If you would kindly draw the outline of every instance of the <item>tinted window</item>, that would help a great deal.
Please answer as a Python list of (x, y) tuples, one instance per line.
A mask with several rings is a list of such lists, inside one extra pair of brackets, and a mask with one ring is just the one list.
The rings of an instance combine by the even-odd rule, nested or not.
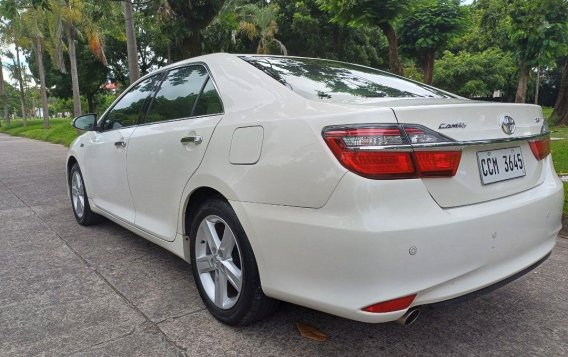
[(218, 94), (213, 84), (211, 79), (208, 79), (202, 93), (199, 98), (194, 111), (194, 116), (207, 115), (218, 114), (223, 112), (222, 103)]
[(319, 59), (248, 56), (240, 57), (299, 94), (307, 98), (325, 101), (342, 102), (349, 102), (366, 101), (373, 99), (400, 97), (426, 97), (441, 98), (452, 97), (448, 94), (413, 81), (407, 80), (382, 71), (362, 66), (339, 62)]
[(207, 72), (203, 66), (191, 66), (170, 71), (167, 76), (163, 81), (152, 103), (145, 122), (154, 122), (191, 117), (195, 102), (207, 77)]
[(137, 124), (143, 107), (146, 100), (153, 90), (157, 80), (158, 76), (153, 76), (141, 82), (134, 87), (126, 94), (121, 98), (106, 116), (102, 126), (104, 130), (115, 129), (135, 125)]

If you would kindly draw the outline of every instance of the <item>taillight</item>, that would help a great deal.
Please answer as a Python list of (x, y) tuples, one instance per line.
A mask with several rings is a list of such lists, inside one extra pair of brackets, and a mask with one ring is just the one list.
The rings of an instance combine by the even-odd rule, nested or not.
[[(437, 149), (424, 149), (419, 147), (432, 143), (449, 142), (453, 140), (422, 126), (410, 124), (399, 125), (395, 124), (377, 125), (342, 127), (326, 127), (323, 131), (323, 137), (332, 152), (342, 165), (351, 171), (361, 176), (374, 179), (392, 179), (426, 177), (450, 177), (455, 175), (461, 159), (461, 150), (451, 150), (441, 151)], [(419, 150), (412, 150), (415, 146)]]
[(451, 177), (455, 175), (457, 171), (461, 158), (461, 151), (417, 151), (415, 154), (421, 175), (429, 177), (433, 176), (436, 177), (444, 176)]
[(529, 141), (530, 148), (534, 155), (536, 159), (540, 161), (550, 154), (550, 137), (547, 135), (537, 140), (533, 140)]

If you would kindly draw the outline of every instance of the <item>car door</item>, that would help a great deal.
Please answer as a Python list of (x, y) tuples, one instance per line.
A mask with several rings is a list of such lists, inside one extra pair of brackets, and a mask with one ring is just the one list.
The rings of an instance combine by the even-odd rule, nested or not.
[(197, 64), (172, 69), (165, 76), (150, 105), (143, 124), (138, 127), (130, 139), (127, 163), (128, 178), (136, 212), (135, 225), (148, 232), (164, 240), (172, 241), (176, 235), (180, 202), (183, 190), (190, 177), (198, 168), (215, 127), (221, 119), (223, 111), (222, 103), (216, 90), (213, 81), (204, 65)]
[(114, 105), (99, 121), (98, 126), (101, 130), (92, 132), (89, 142), (85, 147), (85, 158), (84, 162), (86, 175), (89, 179), (87, 185), (89, 196), (95, 206), (129, 223), (134, 223), (135, 212), (130, 192), (126, 170), (126, 162), (129, 140), (139, 121), (147, 100), (152, 92), (158, 79), (156, 75), (142, 81), (133, 87), (117, 101)]

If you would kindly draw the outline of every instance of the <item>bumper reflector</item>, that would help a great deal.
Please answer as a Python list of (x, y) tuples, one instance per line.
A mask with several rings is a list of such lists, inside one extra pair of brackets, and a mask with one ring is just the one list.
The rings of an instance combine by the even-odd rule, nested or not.
[(395, 299), (378, 303), (364, 308), (362, 310), (367, 312), (374, 313), (385, 313), (403, 310), (407, 309), (418, 295), (414, 294), (411, 295)]

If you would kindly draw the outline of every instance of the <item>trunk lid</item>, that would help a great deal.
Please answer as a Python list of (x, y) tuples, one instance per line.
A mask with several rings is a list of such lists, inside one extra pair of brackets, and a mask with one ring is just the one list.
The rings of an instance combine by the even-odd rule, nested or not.
[[(399, 123), (418, 124), (438, 132), (460, 143), (468, 143), (463, 145), (462, 156), (456, 176), (449, 178), (423, 178), (424, 184), (435, 201), (442, 207), (446, 208), (473, 204), (500, 198), (530, 189), (542, 183), (543, 160), (537, 160), (532, 152), (528, 141), (521, 138), (540, 134), (544, 121), (541, 108), (535, 105), (491, 103), (464, 101), (456, 101), (451, 104), (440, 104), (436, 102), (430, 105), (408, 101), (400, 101), (391, 106)], [(514, 132), (508, 135), (502, 127), (502, 121), (505, 117), (513, 119), (515, 126)], [(489, 175), (488, 171), (500, 171), (493, 176)], [(511, 165), (511, 172), (504, 172)]]

